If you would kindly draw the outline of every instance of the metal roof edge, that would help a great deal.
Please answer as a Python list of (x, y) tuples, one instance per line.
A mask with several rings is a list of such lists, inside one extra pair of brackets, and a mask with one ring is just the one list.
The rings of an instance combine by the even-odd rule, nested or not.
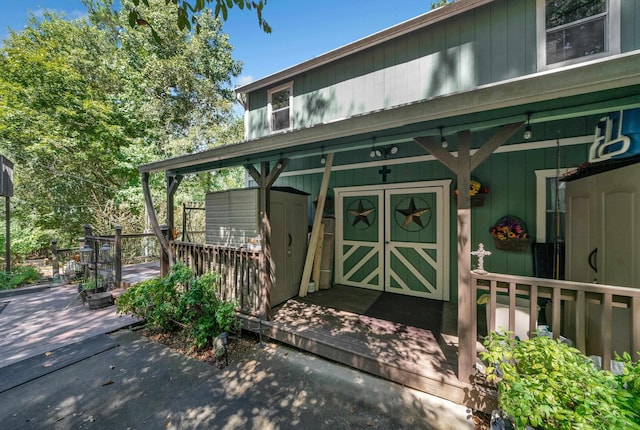
[(236, 93), (244, 94), (261, 88), (270, 86), (288, 79), (305, 72), (393, 39), (468, 11), (495, 0), (459, 0), (448, 5), (432, 10), (403, 22), (360, 39), (316, 57), (239, 87), (235, 89)]

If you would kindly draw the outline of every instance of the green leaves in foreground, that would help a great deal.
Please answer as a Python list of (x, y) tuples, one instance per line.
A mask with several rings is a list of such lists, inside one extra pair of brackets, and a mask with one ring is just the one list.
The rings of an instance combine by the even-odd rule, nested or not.
[(551, 338), (541, 336), (522, 341), (511, 340), (507, 335), (501, 335), (494, 332), (485, 341), (487, 352), (480, 353), (487, 366), (487, 380), (498, 382), (499, 396), (499, 406), (514, 419), (517, 428), (524, 428), (528, 425), (536, 428), (575, 429), (640, 429), (640, 384), (638, 380), (640, 365), (631, 361), (627, 353), (623, 358), (625, 369), (622, 375), (616, 376), (607, 371), (597, 370), (590, 359), (582, 354), (578, 350)]
[(217, 274), (208, 273), (196, 278), (187, 266), (177, 263), (166, 277), (147, 280), (130, 288), (117, 299), (118, 314), (129, 314), (145, 319), (150, 327), (168, 332), (181, 331), (190, 341), (193, 347), (200, 349), (211, 344), (211, 340), (224, 331), (240, 329), (235, 313), (236, 305), (233, 301), (220, 300), (216, 293)]

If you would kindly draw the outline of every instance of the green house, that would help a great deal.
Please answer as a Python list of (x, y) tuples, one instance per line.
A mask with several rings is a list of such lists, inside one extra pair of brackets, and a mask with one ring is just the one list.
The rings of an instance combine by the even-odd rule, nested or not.
[[(337, 284), (457, 303), (459, 347), (458, 378), (466, 380), (474, 364), (476, 301), (471, 272), (479, 263), (471, 254), (481, 244), (493, 254), (484, 259), (484, 270), (502, 275), (593, 281), (627, 287), (640, 287), (639, 183), (618, 183), (631, 193), (613, 213), (636, 213), (624, 219), (634, 224), (615, 249), (616, 261), (606, 262), (605, 244), (581, 243), (580, 250), (571, 247), (570, 238), (584, 238), (584, 221), (564, 197), (565, 182), (556, 181), (588, 166), (608, 166), (616, 162), (632, 165), (637, 136), (627, 152), (606, 161), (590, 160), (590, 152), (607, 116), (640, 109), (640, 0), (591, 0), (554, 2), (542, 0), (460, 0), (236, 89), (245, 110), (245, 141), (139, 167), (144, 178), (155, 172), (166, 171), (170, 191), (182, 175), (230, 166), (246, 166), (254, 184), (265, 191), (273, 185), (296, 188), (314, 198), (328, 196), (335, 202), (323, 215), (336, 218), (333, 283)], [(527, 244), (506, 246), (490, 232), (506, 216), (517, 219), (524, 234), (513, 233)], [(582, 268), (577, 252), (591, 254), (591, 247), (600, 249), (596, 256), (599, 268), (615, 265), (626, 277), (608, 277)], [(633, 316), (632, 345), (640, 345), (640, 321)], [(312, 226), (317, 214), (310, 203), (308, 218), (300, 221)], [(612, 217), (603, 222), (616, 225)]]

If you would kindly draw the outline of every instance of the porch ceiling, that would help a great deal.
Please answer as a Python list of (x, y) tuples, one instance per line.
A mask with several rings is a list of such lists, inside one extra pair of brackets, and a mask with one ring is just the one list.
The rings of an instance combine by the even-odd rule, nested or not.
[(516, 122), (524, 122), (531, 113), (531, 123), (537, 123), (567, 118), (606, 113), (615, 110), (640, 107), (640, 52), (635, 52), (557, 70), (543, 72), (520, 78), (484, 86), (468, 91), (447, 95), (295, 131), (229, 145), (139, 166), (139, 171), (148, 173), (166, 171), (180, 175), (283, 158), (298, 158), (321, 153), (348, 151), (370, 147), (374, 139), (377, 145), (391, 141), (408, 140), (418, 136), (439, 135), (440, 126), (449, 134), (462, 130), (476, 131)]

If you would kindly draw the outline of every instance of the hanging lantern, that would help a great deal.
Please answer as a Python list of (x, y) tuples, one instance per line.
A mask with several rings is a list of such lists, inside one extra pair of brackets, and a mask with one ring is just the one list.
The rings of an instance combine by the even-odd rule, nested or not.
[(90, 247), (86, 242), (80, 250), (79, 250), (81, 258), (81, 263), (85, 265), (93, 263), (92, 262), (93, 253), (94, 251), (92, 247)]
[(110, 254), (111, 248), (109, 243), (104, 243), (99, 249), (99, 261), (105, 263), (107, 263), (111, 261)]

